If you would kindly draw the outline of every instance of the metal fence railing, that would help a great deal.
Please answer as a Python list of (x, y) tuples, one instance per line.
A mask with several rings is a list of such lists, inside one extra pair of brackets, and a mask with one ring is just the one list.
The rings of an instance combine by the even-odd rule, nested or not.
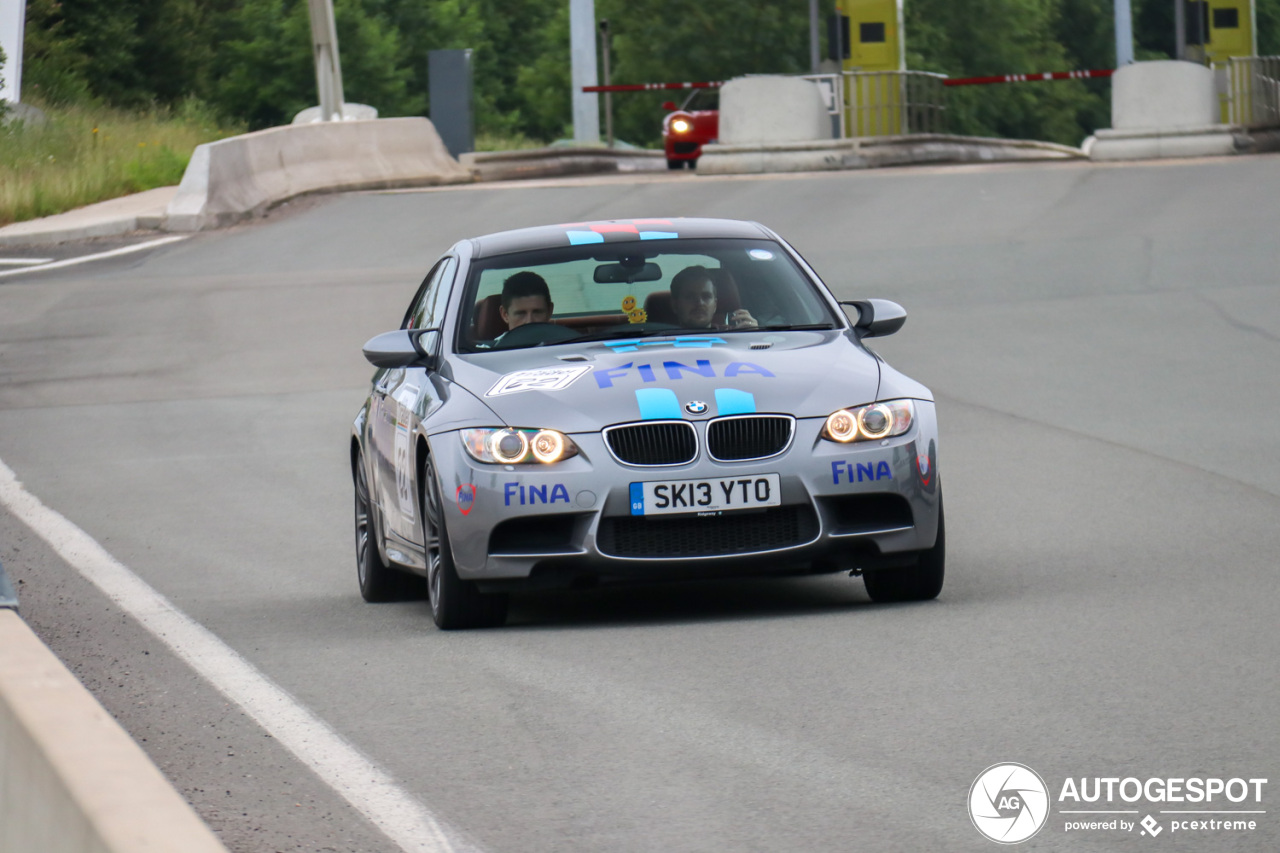
[(946, 75), (931, 72), (911, 71), (879, 71), (873, 72), (847, 71), (840, 74), (805, 75), (805, 79), (813, 80), (824, 94), (829, 114), (838, 118), (838, 134), (840, 138), (946, 132), (946, 98), (943, 85)]
[(867, 72), (852, 71), (845, 74), (847, 114), (845, 125), (847, 134), (853, 136), (877, 136), (943, 132), (946, 128), (945, 94), (943, 85), (946, 75), (917, 71), (889, 71)]
[(1229, 124), (1248, 127), (1280, 126), (1280, 56), (1238, 57), (1228, 59), (1225, 64), (1227, 77), (1226, 96), (1226, 119)]

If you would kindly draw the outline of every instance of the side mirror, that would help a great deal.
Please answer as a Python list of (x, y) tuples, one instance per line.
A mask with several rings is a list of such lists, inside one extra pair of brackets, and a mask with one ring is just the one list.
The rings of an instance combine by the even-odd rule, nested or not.
[(839, 304), (856, 308), (859, 313), (859, 318), (854, 327), (861, 337), (885, 336), (895, 333), (905, 324), (907, 313), (903, 307), (895, 302), (883, 299), (869, 299), (865, 300), (843, 301)]
[(662, 103), (662, 109), (666, 111), (674, 111), (678, 109), (678, 108), (674, 101), (669, 100)]
[(397, 330), (378, 335), (368, 341), (363, 347), (364, 357), (374, 366), (384, 368), (398, 368), (417, 366), (433, 367), (439, 351), (440, 334), (438, 329), (424, 329), (420, 330)]

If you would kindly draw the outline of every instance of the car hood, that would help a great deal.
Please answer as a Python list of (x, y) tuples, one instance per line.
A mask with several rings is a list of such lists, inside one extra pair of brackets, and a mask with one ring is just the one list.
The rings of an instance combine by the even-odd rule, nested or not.
[(595, 431), (606, 425), (637, 420), (673, 418), (696, 419), (755, 412), (789, 413), (799, 417), (824, 417), (836, 409), (875, 401), (880, 379), (880, 361), (841, 331), (833, 331), (679, 336), (625, 341), (591, 342), (452, 356), (448, 361), (455, 380), (481, 398), (507, 426), (554, 428), (566, 433)]

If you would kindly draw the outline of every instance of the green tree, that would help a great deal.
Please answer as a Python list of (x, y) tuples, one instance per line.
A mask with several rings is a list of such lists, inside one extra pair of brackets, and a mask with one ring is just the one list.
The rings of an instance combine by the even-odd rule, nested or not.
[[(223, 20), (222, 43), (213, 67), (215, 79), (210, 88), (211, 101), (225, 114), (246, 120), (253, 129), (288, 123), (297, 112), (316, 103), (317, 97), (307, 4), (298, 0), (246, 0)], [(378, 16), (367, 13), (357, 0), (336, 0), (335, 13), (346, 101), (374, 105), (383, 117), (420, 114), (425, 99), (407, 85), (411, 74), (398, 62), (402, 54), (398, 32)]]
[[(906, 5), (908, 68), (938, 71), (957, 77), (1072, 70), (1079, 62), (1058, 40), (1064, 16), (1057, 0), (978, 0), (960, 5), (949, 0), (914, 0)], [(1104, 102), (1098, 92), (1092, 92), (1080, 81), (1068, 81), (951, 88), (948, 93), (949, 127), (952, 132), (986, 136), (1039, 139), (1076, 144), (1095, 127)]]

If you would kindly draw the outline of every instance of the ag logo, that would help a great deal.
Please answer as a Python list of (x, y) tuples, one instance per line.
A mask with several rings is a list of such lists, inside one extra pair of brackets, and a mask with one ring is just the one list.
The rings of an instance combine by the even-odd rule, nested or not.
[(987, 768), (974, 781), (969, 794), (968, 807), (971, 820), (978, 831), (992, 841), (1005, 844), (1014, 844), (1027, 840), (1036, 834), (1046, 822), (1049, 814), (1049, 798), (1047, 788), (1042, 778), (1031, 768), (1015, 763), (1000, 763)]
[(690, 401), (684, 405), (685, 411), (693, 415), (697, 415), (705, 413), (708, 409), (707, 403), (700, 401)]

